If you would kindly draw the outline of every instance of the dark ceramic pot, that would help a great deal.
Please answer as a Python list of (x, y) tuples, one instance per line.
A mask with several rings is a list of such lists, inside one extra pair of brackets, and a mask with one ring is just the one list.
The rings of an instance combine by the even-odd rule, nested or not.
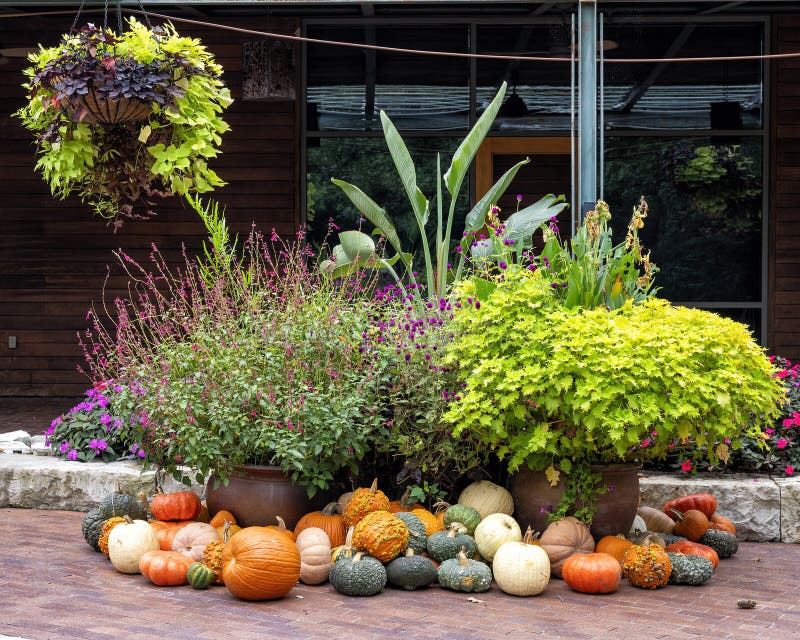
[[(600, 474), (603, 484), (610, 489), (598, 497), (597, 510), (590, 526), (591, 532), (595, 540), (607, 535), (627, 534), (637, 513), (639, 502), (639, 471), (641, 466), (637, 464), (614, 464), (610, 465), (592, 465), (591, 470)], [(543, 531), (547, 526), (547, 514), (560, 502), (565, 486), (563, 477), (555, 487), (551, 486), (543, 471), (535, 471), (528, 469), (520, 469), (509, 478), (509, 489), (514, 499), (515, 507), (515, 517), (523, 531), (530, 525), (536, 531)]]
[(321, 496), (309, 499), (305, 487), (293, 484), (279, 467), (253, 465), (236, 467), (228, 477), (228, 484), (214, 488), (215, 476), (210, 477), (206, 487), (206, 501), (211, 515), (222, 509), (230, 511), (240, 526), (261, 526), (277, 524), (276, 516), (283, 518), (287, 527), (293, 529), (301, 516), (324, 506), (326, 497)]

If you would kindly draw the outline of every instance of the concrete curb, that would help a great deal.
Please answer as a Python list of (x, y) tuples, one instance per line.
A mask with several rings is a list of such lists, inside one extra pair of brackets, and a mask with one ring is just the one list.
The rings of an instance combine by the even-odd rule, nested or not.
[[(640, 475), (641, 504), (660, 508), (666, 501), (687, 493), (711, 492), (718, 500), (717, 512), (734, 520), (741, 541), (800, 543), (800, 477), (773, 478), (765, 475), (759, 476), (740, 475), (716, 476), (709, 474), (683, 477), (647, 472)], [(141, 465), (133, 461), (97, 462), (86, 463), (67, 461), (51, 456), (11, 454), (0, 454), (0, 508), (7, 507), (87, 511), (119, 486), (135, 495), (143, 491), (151, 496), (155, 491), (155, 472), (142, 470)], [(187, 488), (170, 478), (165, 478), (162, 484), (165, 491), (175, 491)], [(201, 496), (204, 492), (204, 486), (198, 484), (190, 487)]]

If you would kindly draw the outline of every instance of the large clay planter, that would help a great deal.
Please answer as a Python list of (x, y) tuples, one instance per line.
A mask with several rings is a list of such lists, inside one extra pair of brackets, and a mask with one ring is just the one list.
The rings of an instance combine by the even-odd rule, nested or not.
[(240, 526), (261, 526), (277, 524), (276, 516), (284, 518), (287, 528), (293, 529), (301, 516), (324, 506), (325, 496), (310, 500), (304, 487), (293, 484), (280, 468), (269, 466), (237, 466), (228, 477), (229, 481), (227, 485), (220, 484), (215, 490), (213, 475), (209, 480), (206, 487), (206, 500), (210, 514), (225, 509), (231, 512)]
[[(638, 473), (641, 467), (637, 464), (615, 464), (600, 466), (591, 466), (592, 471), (601, 475), (603, 484), (610, 489), (598, 498), (597, 509), (590, 528), (595, 540), (607, 535), (626, 534), (632, 525), (639, 505), (639, 478)], [(528, 469), (520, 469), (509, 479), (509, 489), (514, 499), (516, 519), (523, 531), (529, 525), (536, 531), (542, 531), (546, 528), (548, 514), (560, 501), (565, 487), (563, 479), (553, 488), (542, 471), (535, 471)]]

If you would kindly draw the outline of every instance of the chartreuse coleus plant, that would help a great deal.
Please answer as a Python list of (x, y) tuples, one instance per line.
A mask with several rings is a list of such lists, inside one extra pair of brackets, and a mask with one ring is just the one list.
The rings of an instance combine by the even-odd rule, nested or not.
[[(151, 213), (154, 197), (207, 192), (225, 183), (208, 165), (208, 160), (217, 156), (222, 134), (229, 128), (220, 114), (233, 101), (222, 80), (222, 68), (198, 40), (180, 36), (171, 24), (150, 29), (131, 17), (126, 31), (118, 33), (89, 24), (75, 33), (65, 34), (59, 44), (30, 54), (31, 66), (24, 70), (28, 102), (15, 114), (35, 136), (38, 158), (36, 166), (59, 199), (75, 194), (93, 206), (96, 213), (118, 225), (123, 217), (140, 217)], [(76, 106), (76, 99), (93, 94), (100, 103), (128, 99), (149, 107), (149, 114), (140, 119), (105, 124), (92, 121), (85, 107)]]
[[(713, 462), (726, 459), (745, 436), (756, 437), (775, 420), (785, 394), (767, 357), (744, 325), (703, 310), (675, 306), (654, 297), (636, 305), (629, 301), (616, 310), (564, 306), (543, 270), (510, 269), (489, 294), (477, 303), (476, 281), (466, 279), (459, 288), (461, 306), (454, 311), (454, 339), (447, 348), (446, 361), (461, 368), (466, 386), (442, 418), (454, 426), (454, 436), (470, 429), (514, 471), (522, 465), (546, 471), (554, 483), (564, 473), (568, 489), (572, 478), (587, 480), (589, 464), (603, 464), (659, 458), (691, 441), (694, 455)], [(562, 503), (554, 516), (565, 513), (569, 505)], [(590, 520), (592, 510), (579, 514)]]
[[(457, 202), (471, 163), (493, 123), (504, 98), (506, 87), (504, 82), (499, 91), (456, 150), (445, 173), (441, 174), (441, 157), (437, 154), (437, 167), (435, 203), (436, 225), (432, 246), (425, 240), (422, 244), (423, 253), (418, 282), (416, 257), (404, 250), (390, 214), (359, 188), (343, 180), (332, 178), (354, 205), (375, 228), (374, 233), (384, 237), (396, 254), (388, 261), (377, 254), (371, 237), (359, 231), (348, 231), (340, 235), (340, 244), (334, 248), (331, 258), (321, 264), (322, 271), (337, 277), (354, 269), (366, 267), (381, 268), (388, 270), (419, 311), (429, 299), (441, 299), (450, 295), (452, 285), (461, 279), (474, 235), (484, 227), (487, 215), (508, 187), (520, 168), (529, 162), (527, 158), (517, 163), (504, 173), (464, 217), (465, 234), (457, 246), (457, 258), (451, 255), (451, 237)], [(431, 214), (431, 199), (419, 189), (413, 160), (401, 136), (387, 114), (381, 110), (380, 115), (386, 143), (409, 201), (421, 238), (429, 237), (426, 230)], [(554, 216), (566, 206), (562, 199), (549, 196), (511, 215), (504, 225), (504, 238), (522, 247), (543, 222)], [(402, 264), (404, 273), (411, 285), (408, 293), (393, 267), (398, 261)], [(446, 214), (444, 190), (447, 194)]]

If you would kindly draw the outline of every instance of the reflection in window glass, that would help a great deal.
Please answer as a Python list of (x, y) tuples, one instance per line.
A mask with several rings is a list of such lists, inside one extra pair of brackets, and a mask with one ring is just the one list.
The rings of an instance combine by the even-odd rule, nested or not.
[(671, 63), (614, 63), (613, 58), (670, 58), (754, 55), (763, 53), (763, 24), (618, 24), (610, 23), (605, 26), (604, 40), (606, 44), (604, 102), (606, 127), (610, 129), (756, 129), (762, 126), (763, 87), (761, 61), (752, 61)]
[[(469, 125), (469, 66), (466, 58), (415, 55), (381, 51), (377, 52), (329, 45), (308, 44), (307, 94), (310, 131), (343, 130), (360, 131), (381, 129), (379, 113), (385, 109), (398, 129), (437, 130), (466, 130)], [(468, 26), (434, 26), (396, 27), (364, 25), (346, 28), (330, 26), (309, 28), (308, 35), (315, 38), (371, 44), (406, 49), (430, 49), (466, 53), (468, 46)]]
[[(508, 61), (479, 59), (477, 63), (477, 84), (476, 88), (477, 106), (479, 112), (491, 101), (503, 81), (508, 82), (507, 97), (493, 126), (494, 130), (505, 132), (539, 130), (570, 129), (570, 64), (563, 62)], [(478, 53), (496, 55), (522, 55), (563, 58), (570, 55), (571, 23), (566, 21), (562, 24), (509, 26), (479, 25), (477, 32)]]
[[(383, 138), (361, 138), (322, 138), (319, 146), (308, 148), (307, 170), (307, 218), (309, 237), (317, 247), (325, 238), (330, 222), (342, 230), (362, 228), (367, 233), (373, 231), (368, 221), (361, 221), (359, 212), (339, 188), (330, 181), (333, 176), (356, 185), (385, 210), (395, 225), (404, 250), (414, 253), (422, 246), (419, 231), (405, 193)], [(460, 142), (460, 138), (406, 138), (405, 142), (415, 163), (418, 185), (425, 196), (430, 200), (431, 214), (427, 229), (429, 238), (436, 228), (436, 153), (441, 152), (442, 174), (447, 170), (452, 156)], [(463, 229), (463, 220), (467, 212), (467, 189), (463, 188), (457, 204), (452, 233), (452, 240), (460, 240)], [(449, 201), (445, 191), (444, 202), (444, 216), (448, 213)]]
[(614, 237), (622, 237), (633, 206), (643, 194), (649, 206), (649, 215), (640, 236), (645, 247), (652, 250), (652, 259), (661, 270), (656, 277), (661, 296), (676, 302), (761, 302), (762, 166), (762, 139), (744, 138), (736, 140), (694, 137), (682, 139), (618, 137), (606, 139), (605, 196), (614, 215)]

